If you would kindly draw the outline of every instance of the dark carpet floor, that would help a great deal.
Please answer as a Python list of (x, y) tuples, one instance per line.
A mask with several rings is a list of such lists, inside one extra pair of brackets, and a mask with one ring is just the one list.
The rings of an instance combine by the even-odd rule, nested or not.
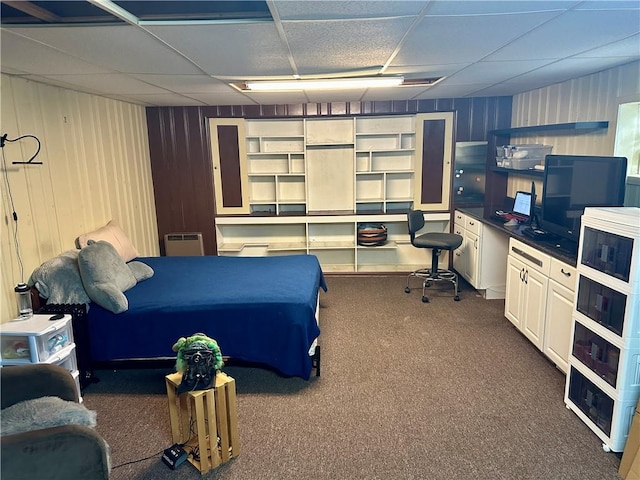
[[(329, 292), (321, 294), (322, 375), (307, 382), (297, 378), (283, 378), (265, 369), (231, 366), (223, 370), (236, 379), (241, 455), (203, 476), (208, 479), (397, 479), (586, 480), (617, 479), (619, 455), (604, 452), (599, 439), (563, 403), (565, 376), (503, 317), (503, 300), (484, 300), (468, 287), (461, 292), (462, 302), (453, 302), (449, 289), (431, 293), (431, 304), (422, 304), (420, 290), (404, 294), (404, 276), (329, 276)], [(98, 412), (98, 430), (111, 446), (114, 480), (147, 479), (199, 479), (202, 475), (189, 463), (173, 471), (160, 461), (161, 451), (172, 444), (164, 377), (172, 369), (98, 370), (101, 381), (84, 391), (85, 406)]]

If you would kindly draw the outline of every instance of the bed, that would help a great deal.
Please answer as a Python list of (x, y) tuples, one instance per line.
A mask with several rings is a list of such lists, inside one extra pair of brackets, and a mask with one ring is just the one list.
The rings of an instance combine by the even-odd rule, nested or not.
[(97, 362), (130, 359), (147, 359), (176, 356), (171, 347), (179, 337), (201, 332), (216, 339), (224, 356), (239, 360), (267, 365), (284, 375), (309, 379), (312, 369), (312, 359), (320, 332), (317, 313), (319, 288), (326, 290), (325, 280), (316, 257), (309, 254), (272, 257), (226, 257), (222, 256), (148, 257), (135, 259), (151, 266), (155, 275), (125, 292), (130, 305), (126, 312), (115, 314), (97, 305), (91, 304), (87, 316), (87, 326), (90, 340), (92, 361)]
[[(125, 265), (143, 264), (152, 268), (152, 275), (123, 292), (129, 307), (121, 313), (114, 313), (92, 301), (84, 305), (82, 294), (69, 295), (70, 286), (66, 286), (56, 294), (50, 266), (38, 276), (32, 275), (31, 284), (38, 288), (40, 297), (44, 291), (51, 297), (42, 308), (43, 312), (68, 312), (74, 314), (74, 325), (79, 361), (84, 358), (85, 368), (121, 361), (175, 359), (172, 347), (178, 338), (200, 332), (216, 339), (224, 356), (234, 360), (270, 367), (282, 375), (309, 379), (314, 368), (319, 375), (319, 347), (317, 343), (320, 332), (318, 312), (320, 289), (327, 290), (325, 279), (317, 258), (313, 255), (286, 255), (267, 257), (184, 256), (180, 257), (136, 257)], [(69, 277), (69, 271), (76, 269), (80, 260), (72, 250), (58, 256), (65, 261), (65, 278)], [(86, 279), (82, 277), (84, 288), (88, 291)]]

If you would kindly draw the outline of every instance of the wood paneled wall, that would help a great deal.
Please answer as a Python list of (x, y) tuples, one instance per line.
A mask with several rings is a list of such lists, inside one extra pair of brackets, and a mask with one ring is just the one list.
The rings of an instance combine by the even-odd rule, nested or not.
[[(37, 136), (42, 146), (37, 158), (43, 165), (12, 165), (11, 161), (28, 160), (38, 147), (34, 139), (28, 139), (6, 144), (2, 152), (4, 163), (0, 166), (3, 215), (0, 230), (0, 251), (2, 290), (0, 297), (0, 321), (4, 322), (16, 317), (16, 303), (13, 288), (19, 282), (27, 279), (37, 266), (64, 251), (75, 248), (74, 241), (77, 236), (102, 226), (111, 220), (118, 222), (142, 255), (157, 255), (159, 250), (146, 121), (144, 107), (34, 82), (11, 76), (1, 75), (1, 134), (7, 133), (9, 140), (28, 133)], [(17, 253), (14, 235), (16, 224), (20, 257)], [(17, 225), (12, 218), (14, 208), (18, 218)]]
[(511, 97), (480, 97), (474, 98), (409, 101), (341, 102), (316, 104), (194, 107), (159, 107), (147, 108), (147, 118), (153, 180), (155, 192), (159, 234), (162, 239), (165, 233), (202, 231), (205, 254), (216, 254), (213, 176), (207, 118), (249, 118), (306, 117), (381, 114), (408, 114), (456, 111), (455, 141), (487, 141), (487, 132), (492, 129), (507, 128), (511, 125)]

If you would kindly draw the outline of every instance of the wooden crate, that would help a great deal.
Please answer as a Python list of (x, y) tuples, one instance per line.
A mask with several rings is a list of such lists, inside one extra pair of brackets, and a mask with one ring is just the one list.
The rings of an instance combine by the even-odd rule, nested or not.
[(197, 455), (189, 455), (188, 460), (203, 474), (238, 455), (240, 450), (238, 438), (235, 381), (233, 378), (219, 371), (216, 377), (214, 389), (198, 390), (177, 394), (177, 389), (182, 379), (182, 373), (175, 373), (165, 376), (168, 399), (172, 436), (173, 443), (184, 444), (187, 452), (197, 451)]

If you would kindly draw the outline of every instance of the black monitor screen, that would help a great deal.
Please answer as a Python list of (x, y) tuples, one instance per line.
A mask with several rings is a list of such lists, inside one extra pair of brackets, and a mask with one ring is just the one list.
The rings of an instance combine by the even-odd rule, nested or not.
[(580, 232), (580, 220), (586, 206), (622, 206), (624, 201), (627, 159), (622, 157), (579, 156), (571, 155), (547, 155), (545, 161), (545, 174), (543, 188), (540, 227), (546, 231), (577, 242)]

